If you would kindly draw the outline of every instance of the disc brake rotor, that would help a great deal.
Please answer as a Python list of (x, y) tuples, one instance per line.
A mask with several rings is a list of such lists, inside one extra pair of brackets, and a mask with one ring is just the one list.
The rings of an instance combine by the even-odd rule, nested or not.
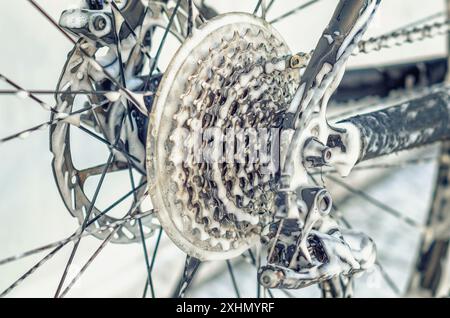
[[(261, 153), (276, 141), (276, 134), (270, 129), (292, 99), (299, 82), (299, 71), (289, 67), (286, 57), (291, 53), (282, 38), (268, 23), (252, 15), (241, 13), (231, 13), (216, 17), (194, 31), (174, 56), (161, 81), (150, 118), (147, 145), (147, 167), (150, 193), (159, 221), (170, 238), (186, 253), (202, 260), (225, 259), (239, 255), (258, 241), (262, 228), (272, 220), (274, 208), (275, 173), (264, 171), (269, 167), (261, 161), (252, 162), (246, 154), (250, 148), (259, 144), (252, 141), (254, 134), (263, 130), (267, 132), (267, 142), (259, 145)], [(244, 149), (235, 149), (230, 155), (233, 160), (225, 162), (198, 160), (197, 152), (214, 157), (214, 151), (209, 149), (211, 142), (211, 132), (215, 130), (245, 131), (243, 137), (235, 137)], [(200, 143), (196, 142), (197, 131), (203, 132)]]
[[(130, 165), (145, 175), (145, 143), (148, 118), (136, 109), (131, 109), (131, 116), (126, 116), (122, 129), (119, 130), (122, 116), (127, 110), (127, 102), (119, 93), (111, 92), (103, 94), (85, 94), (87, 98), (84, 107), (92, 106), (94, 110), (80, 114), (78, 118), (59, 122), (50, 130), (50, 149), (54, 157), (52, 166), (59, 191), (68, 210), (82, 224), (92, 204), (85, 191), (85, 185), (87, 178), (102, 174), (103, 166), (92, 167), (87, 169), (78, 169), (74, 164), (70, 136), (70, 125), (87, 127), (112, 144), (118, 139), (117, 147), (124, 152), (113, 150), (115, 157), (106, 174), (129, 169)], [(59, 23), (67, 30), (82, 36), (69, 55), (57, 86), (56, 111), (67, 113), (76, 111), (77, 92), (114, 91), (118, 89), (105, 75), (103, 71), (90, 62), (85, 53), (92, 56), (119, 82), (121, 81), (120, 68), (112, 29), (108, 30), (112, 24), (110, 7), (105, 5), (101, 10), (77, 9), (64, 11)], [(123, 16), (139, 38), (137, 42), (135, 37), (124, 24), (120, 33), (122, 57), (127, 85), (129, 91), (142, 91), (155, 92), (161, 77), (157, 75), (147, 81), (148, 71), (144, 71), (144, 65), (150, 62), (145, 52), (150, 52), (152, 35), (156, 28), (166, 28), (173, 9), (169, 9), (164, 3), (150, 1), (148, 10), (139, 2), (130, 1), (119, 7)], [(134, 220), (123, 225), (110, 242), (127, 243), (140, 240), (140, 229)], [(117, 218), (103, 214), (95, 223), (86, 230), (101, 239), (105, 239), (111, 232), (95, 230), (100, 227), (116, 222)], [(151, 216), (142, 219), (145, 236), (151, 235), (156, 226)], [(170, 32), (180, 42), (184, 39), (186, 32), (179, 24), (172, 27)], [(146, 187), (141, 187), (136, 193), (136, 202), (142, 202)], [(98, 217), (102, 212), (94, 205), (90, 214), (90, 220)], [(146, 107), (150, 109), (153, 102), (151, 95), (145, 98)], [(186, 15), (182, 10), (178, 10), (177, 19), (186, 20)], [(102, 28), (102, 33), (92, 29)], [(85, 26), (81, 25), (79, 21), (86, 21)], [(146, 180), (144, 176), (139, 185)], [(144, 17), (142, 12), (148, 12)]]

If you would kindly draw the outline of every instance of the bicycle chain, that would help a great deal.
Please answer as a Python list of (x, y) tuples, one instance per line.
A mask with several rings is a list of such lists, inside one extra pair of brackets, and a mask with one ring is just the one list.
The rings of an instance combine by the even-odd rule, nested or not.
[[(427, 24), (421, 27), (407, 28), (384, 34), (380, 36), (370, 38), (359, 42), (357, 49), (352, 55), (356, 56), (360, 54), (367, 54), (385, 49), (402, 46), (402, 45), (415, 43), (422, 40), (434, 38), (436, 36), (445, 34), (450, 31), (450, 19), (443, 22), (438, 22), (431, 24)], [(291, 59), (291, 67), (305, 68), (309, 61), (314, 51), (313, 49), (310, 53), (304, 53), (304, 52), (295, 54)], [(295, 64), (294, 60), (299, 60), (298, 64)]]
[(428, 38), (430, 39), (436, 36), (445, 34), (449, 32), (450, 24), (450, 19), (442, 22), (438, 22), (431, 24), (427, 24), (421, 27), (415, 27), (409, 30), (408, 28), (382, 35), (377, 37), (373, 37), (366, 40), (361, 41), (358, 46), (358, 51), (353, 53), (355, 55), (362, 53), (366, 54), (386, 48), (390, 48), (401, 45), (414, 43)]

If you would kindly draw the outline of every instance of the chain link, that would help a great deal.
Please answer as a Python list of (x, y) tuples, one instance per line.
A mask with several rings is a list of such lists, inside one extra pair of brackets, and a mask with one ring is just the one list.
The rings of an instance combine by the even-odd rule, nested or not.
[(353, 54), (356, 55), (362, 53), (369, 53), (383, 49), (398, 46), (409, 43), (413, 43), (427, 39), (430, 39), (436, 36), (445, 34), (449, 32), (450, 20), (442, 22), (437, 22), (432, 24), (428, 24), (421, 27), (415, 27), (411, 29), (405, 29), (397, 31), (377, 37), (373, 37), (367, 40), (361, 41), (358, 46), (358, 51)]
[[(367, 54), (389, 48), (398, 47), (405, 44), (409, 44), (432, 38), (436, 36), (443, 35), (450, 31), (450, 20), (428, 24), (420, 27), (408, 28), (403, 29), (389, 33), (376, 37), (369, 38), (368, 40), (363, 40), (359, 42), (358, 47), (353, 54), (355, 56), (361, 54)], [(290, 67), (295, 68), (305, 68), (307, 65), (314, 51), (309, 52), (311, 53), (303, 53), (303, 52), (292, 55), (290, 62)]]

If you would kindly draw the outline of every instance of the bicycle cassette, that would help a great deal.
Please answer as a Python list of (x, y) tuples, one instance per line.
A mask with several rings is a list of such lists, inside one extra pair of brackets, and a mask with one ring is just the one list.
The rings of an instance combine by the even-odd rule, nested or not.
[[(272, 221), (274, 212), (274, 192), (276, 172), (272, 160), (263, 160), (261, 155), (251, 159), (250, 152), (259, 154), (266, 153), (270, 159), (277, 139), (274, 127), (293, 97), (299, 81), (299, 69), (290, 68), (288, 60), (290, 52), (282, 37), (266, 22), (252, 15), (240, 13), (219, 15), (193, 31), (174, 56), (161, 81), (150, 117), (147, 139), (147, 167), (149, 190), (158, 219), (170, 238), (186, 253), (201, 260), (227, 259), (239, 255), (258, 241), (263, 227)], [(225, 139), (232, 139), (232, 146), (225, 149)], [(265, 141), (261, 143), (260, 135), (265, 135)]]

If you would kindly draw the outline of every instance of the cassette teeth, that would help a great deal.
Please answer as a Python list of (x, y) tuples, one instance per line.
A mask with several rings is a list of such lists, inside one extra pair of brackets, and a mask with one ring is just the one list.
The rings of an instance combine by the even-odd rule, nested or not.
[[(275, 164), (270, 161), (274, 134), (272, 130), (274, 122), (289, 104), (299, 83), (300, 71), (286, 67), (286, 58), (290, 53), (285, 43), (271, 27), (255, 17), (243, 14), (231, 14), (215, 18), (207, 23), (183, 45), (173, 59), (162, 81), (165, 85), (152, 111), (157, 119), (152, 122), (154, 134), (150, 135), (147, 150), (148, 160), (153, 162), (157, 190), (153, 197), (160, 210), (158, 217), (166, 231), (176, 244), (190, 255), (203, 260), (236, 256), (258, 240), (261, 229), (272, 219), (274, 210), (274, 192)], [(168, 161), (174, 169), (165, 169)], [(261, 129), (267, 134), (262, 140)], [(183, 130), (188, 132), (186, 136), (182, 134)], [(216, 131), (221, 139), (217, 140)]]
[[(197, 73), (188, 76), (188, 87), (180, 97), (182, 105), (174, 117), (178, 127), (189, 127), (193, 129), (198, 127), (197, 123), (202, 122), (202, 128), (213, 128), (216, 120), (220, 119), (220, 129), (242, 126), (246, 128), (269, 127), (271, 116), (289, 101), (284, 95), (291, 96), (295, 86), (295, 81), (288, 88), (288, 93), (276, 86), (278, 81), (273, 77), (286, 77), (286, 73), (290, 72), (279, 66), (273, 65), (269, 73), (264, 65), (280, 59), (276, 52), (281, 43), (260, 30), (255, 35), (248, 29), (244, 37), (235, 32), (230, 40), (223, 38), (219, 48), (209, 50), (209, 56), (199, 61)], [(183, 169), (178, 161), (173, 161), (176, 168), (172, 176), (178, 187), (178, 194), (186, 192), (186, 179), (188, 185), (188, 195), (180, 196), (183, 207), (190, 216), (190, 227), (198, 240), (209, 242), (211, 248), (229, 249), (233, 240), (239, 240), (239, 237), (246, 237), (260, 221), (253, 216), (256, 209), (270, 213), (273, 209), (273, 194), (266, 191), (270, 176), (263, 174), (261, 178), (258, 163), (243, 165), (236, 171), (236, 163), (220, 165), (209, 164), (203, 167), (193, 164)], [(228, 230), (222, 229), (220, 223), (224, 216), (214, 221), (213, 209), (210, 196), (214, 197), (217, 203), (224, 206), (224, 199), (234, 207), (231, 211), (225, 210), (225, 214), (231, 213), (238, 220), (248, 220), (250, 225), (244, 226), (238, 222)], [(226, 198), (218, 196), (217, 191), (219, 186), (212, 170), (218, 170), (221, 176), (220, 186), (226, 189)], [(250, 145), (256, 146), (256, 135), (252, 135)], [(245, 162), (246, 153), (235, 158)], [(198, 178), (206, 180), (200, 184), (192, 180)], [(221, 78), (228, 78), (224, 88)], [(196, 114), (196, 118), (188, 117), (187, 114)], [(232, 213), (236, 208), (241, 213)], [(248, 146), (244, 152), (250, 152)], [(179, 137), (172, 135), (174, 140)], [(248, 104), (253, 104), (251, 110)], [(226, 100), (221, 104), (220, 99)], [(174, 147), (181, 146), (175, 143)], [(242, 138), (240, 142), (245, 142)]]

